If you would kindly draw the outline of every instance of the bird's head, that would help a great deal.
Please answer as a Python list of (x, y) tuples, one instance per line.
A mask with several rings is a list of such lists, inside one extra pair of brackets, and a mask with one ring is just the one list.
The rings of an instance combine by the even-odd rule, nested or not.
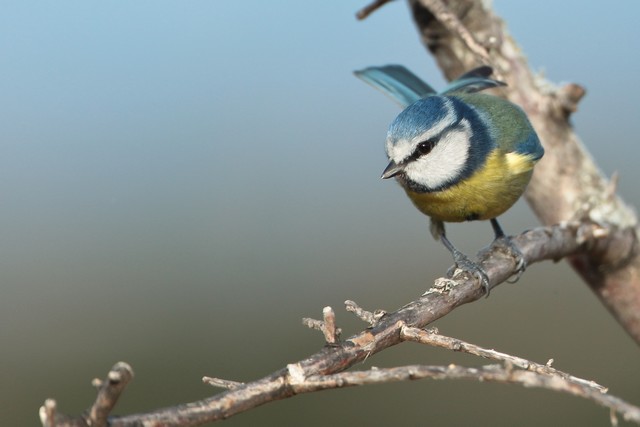
[(395, 177), (402, 185), (415, 192), (423, 193), (439, 191), (454, 185), (468, 177), (485, 162), (487, 155), (495, 147), (486, 122), (477, 110), (456, 96), (434, 96), (423, 98), (410, 105), (398, 115), (389, 128), (386, 141), (386, 152), (390, 161), (381, 178)]

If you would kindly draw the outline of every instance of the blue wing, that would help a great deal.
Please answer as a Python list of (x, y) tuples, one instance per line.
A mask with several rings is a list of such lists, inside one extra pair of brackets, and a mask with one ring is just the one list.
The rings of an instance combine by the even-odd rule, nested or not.
[(403, 66), (397, 65), (387, 65), (379, 67), (371, 67), (361, 70), (355, 71), (354, 74), (361, 79), (390, 97), (397, 102), (403, 107), (405, 107), (426, 96), (436, 94), (435, 90)]
[(481, 66), (466, 73), (450, 83), (440, 94), (465, 93), (471, 93), (480, 91), (485, 89), (507, 85), (503, 82), (491, 79), (489, 77), (493, 72), (492, 68), (488, 66)]

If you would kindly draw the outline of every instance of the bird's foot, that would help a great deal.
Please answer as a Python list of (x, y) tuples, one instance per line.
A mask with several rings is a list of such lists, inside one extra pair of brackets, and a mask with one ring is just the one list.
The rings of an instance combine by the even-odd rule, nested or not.
[(475, 262), (470, 260), (467, 256), (456, 250), (452, 253), (455, 265), (448, 270), (447, 275), (451, 278), (455, 272), (456, 268), (466, 271), (479, 280), (485, 292), (485, 297), (488, 297), (490, 292), (490, 285), (488, 276), (482, 267)]
[(526, 269), (527, 265), (526, 261), (521, 251), (515, 244), (510, 236), (502, 235), (504, 236), (497, 237), (491, 245), (500, 249), (507, 254), (511, 256), (515, 259), (516, 266), (514, 274), (515, 278), (506, 281), (509, 283), (516, 283), (520, 278)]

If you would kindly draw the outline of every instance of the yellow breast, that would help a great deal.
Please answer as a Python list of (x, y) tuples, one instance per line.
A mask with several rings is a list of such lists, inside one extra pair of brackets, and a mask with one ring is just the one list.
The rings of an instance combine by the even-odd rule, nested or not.
[(448, 222), (458, 222), (477, 219), (484, 220), (497, 217), (511, 207), (523, 193), (531, 177), (535, 162), (529, 156), (517, 153), (501, 153), (497, 150), (488, 156), (487, 161), (484, 166), (467, 179), (442, 191), (430, 193), (417, 193), (407, 189), (407, 194), (420, 211), (436, 220)]

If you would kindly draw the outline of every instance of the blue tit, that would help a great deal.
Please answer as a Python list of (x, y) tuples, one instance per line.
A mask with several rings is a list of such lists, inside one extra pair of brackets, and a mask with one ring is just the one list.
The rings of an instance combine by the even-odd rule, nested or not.
[(389, 96), (405, 108), (392, 122), (387, 133), (386, 148), (389, 163), (382, 175), (384, 179), (395, 177), (419, 211), (430, 217), (432, 233), (436, 239), (440, 239), (453, 256), (456, 266), (479, 277), (488, 296), (489, 280), (483, 269), (455, 248), (445, 235), (444, 222), (457, 222), (477, 220), (490, 220), (495, 236), (495, 243), (503, 246), (516, 257), (518, 272), (524, 271), (525, 264), (521, 253), (502, 230), (496, 218), (510, 208), (523, 193), (532, 175), (534, 166), (544, 153), (535, 131), (521, 108), (501, 98), (477, 92), (489, 88), (502, 86), (506, 84), (489, 78), (493, 71), (489, 66), (480, 67), (465, 74), (438, 93), (404, 67), (396, 65), (371, 67), (354, 73), (360, 78)]

